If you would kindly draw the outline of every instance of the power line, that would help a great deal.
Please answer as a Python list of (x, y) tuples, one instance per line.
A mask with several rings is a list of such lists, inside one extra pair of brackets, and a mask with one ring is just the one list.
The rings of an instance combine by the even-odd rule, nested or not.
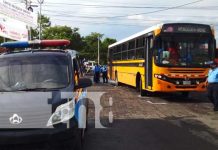
[(138, 15), (149, 14), (159, 12), (168, 10), (177, 8), (185, 6), (196, 3), (204, 0), (199, 0), (197, 1), (196, 1), (188, 3), (185, 4), (172, 7), (167, 7), (169, 8), (154, 11), (143, 13), (139, 13), (127, 15), (113, 16), (91, 16), (93, 17), (87, 16), (78, 16), (76, 17), (91, 18), (102, 18), (106, 19), (115, 18), (120, 18), (125, 17)]
[[(116, 4), (123, 5), (127, 5), (127, 4), (132, 6), (133, 5), (139, 5), (139, 6), (143, 5), (147, 5), (148, 4), (139, 3), (135, 4), (137, 3), (128, 3), (120, 2), (116, 2)], [(67, 3), (53, 2), (44, 2), (47, 4), (52, 4), (56, 5), (54, 4), (61, 5), (66, 5), (75, 4), (73, 3)], [(101, 1), (97, 0), (99, 1), (94, 1), (92, 0), (91, 2), (97, 3), (100, 4), (98, 3), (103, 4), (101, 3), (106, 4), (114, 4), (114, 2), (109, 2)], [(84, 2), (86, 3), (87, 2), (91, 3), (90, 2), (89, 0), (75, 0), (73, 1), (76, 2), (78, 1), (79, 3)], [(38, 3), (34, 2), (32, 3), (36, 3), (36, 4)]]
[(166, 11), (171, 9), (175, 9), (189, 5), (203, 1), (204, 0), (199, 0), (197, 1), (193, 1), (195, 2), (186, 3), (181, 5), (173, 6), (175, 7), (170, 7), (158, 10), (147, 12), (143, 13), (139, 13), (127, 15), (112, 16), (94, 16), (90, 17), (89, 15), (89, 17), (85, 16), (78, 16), (76, 17), (91, 18), (102, 18), (106, 19), (115, 18), (121, 18), (131, 16), (142, 15), (146, 14), (150, 14), (159, 12)]
[(73, 20), (60, 19), (56, 19), (54, 20), (63, 21), (76, 22), (77, 23), (86, 25), (87, 24), (91, 25), (89, 24), (94, 25), (110, 25), (125, 26), (127, 27), (132, 26), (138, 26), (139, 28), (139, 26), (143, 27), (147, 27), (145, 25), (141, 25), (131, 24), (122, 24), (114, 23), (100, 22), (96, 22), (82, 21), (73, 21), (75, 20), (71, 21)]
[[(99, 19), (98, 17), (96, 18), (97, 17), (92, 18), (94, 17), (82, 16), (78, 15), (77, 17), (77, 15), (73, 15), (62, 13), (48, 14), (50, 13), (43, 13), (46, 15), (51, 16), (64, 18), (63, 17), (65, 18), (66, 17), (70, 18), (68, 17), (74, 18), (78, 18), (93, 19)], [(158, 19), (143, 19), (143, 21), (161, 21)], [(100, 19), (104, 19), (105, 18), (100, 17)], [(131, 20), (133, 19), (128, 19)], [(133, 20), (135, 20), (134, 18)]]
[[(94, 21), (93, 20), (89, 21), (83, 20), (66, 19), (61, 19), (57, 18), (54, 20), (71, 22), (82, 23), (96, 24), (111, 25), (115, 25), (130, 26), (145, 26), (142, 24), (157, 24), (165, 22), (173, 22), (175, 21), (171, 19), (165, 20), (143, 20), (139, 23), (141, 24), (131, 24), (134, 22), (128, 22), (130, 23), (126, 22), (118, 23), (109, 21), (99, 22), (95, 22), (98, 20)], [(206, 21), (209, 23), (204, 22), (207, 24), (211, 24), (211, 22)], [(195, 21), (195, 22), (199, 22), (200, 23), (199, 21)], [(218, 23), (214, 23), (212, 24), (216, 24)]]
[[(155, 9), (153, 8), (157, 9), (166, 8), (168, 7), (164, 7), (162, 6), (159, 7), (155, 6), (157, 7), (149, 6), (129, 6), (125, 5), (127, 6), (122, 5), (124, 6), (114, 5), (102, 5), (94, 4), (96, 5), (92, 4), (84, 4), (68, 3), (47, 3), (44, 5), (49, 6), (54, 6), (56, 7), (55, 5), (62, 5), (75, 6), (79, 6), (92, 7), (107, 8), (136, 8), (141, 9), (150, 8)], [(60, 6), (57, 6), (58, 7)]]
[[(60, 17), (64, 15), (74, 17), (85, 18), (94, 19), (98, 18), (96, 19), (105, 19), (105, 17), (101, 16), (97, 16), (89, 17), (91, 16), (86, 16), (84, 15), (88, 15), (90, 14), (75, 15), (71, 15), (72, 13), (76, 13), (76, 10), (75, 12), (69, 11), (58, 11), (43, 9), (44, 12), (52, 13), (52, 15), (54, 14), (60, 16)], [(210, 16), (194, 15), (178, 15), (177, 13), (176, 17), (192, 17), (190, 18), (198, 17), (202, 18), (202, 17), (206, 18), (204, 17), (211, 18), (217, 18), (218, 16)], [(169, 14), (157, 14), (154, 16), (165, 16), (163, 17), (170, 16), (175, 17), (175, 15)], [(129, 18), (127, 19), (130, 20), (139, 20), (139, 19)], [(152, 19), (152, 20), (157, 21), (159, 20)], [(107, 13), (100, 13), (103, 14), (109, 14)], [(145, 20), (143, 19), (141, 19), (141, 20)]]
[[(101, 25), (112, 25), (127, 26), (132, 26), (145, 27), (146, 25), (139, 24), (125, 23), (120, 23), (106, 22), (107, 21), (101, 22), (97, 22), (91, 21), (93, 22), (87, 21), (76, 20), (66, 19), (57, 19), (57, 18), (54, 20), (63, 21), (77, 23), (82, 24), (86, 24)], [(153, 20), (152, 23), (149, 23), (147, 20), (144, 24), (159, 24), (157, 23), (153, 23)], [(174, 20), (168, 21), (170, 20), (166, 21), (166, 20), (164, 21), (159, 21), (159, 23), (164, 22), (171, 22)], [(218, 25), (218, 23), (214, 23), (213, 25), (215, 26)], [(207, 23), (205, 21), (205, 24), (211, 24), (211, 22)]]
[(157, 11), (152, 11), (144, 13), (139, 13), (133, 14), (126, 16), (128, 15), (123, 15), (111, 17), (112, 18), (119, 18), (131, 16), (139, 15), (150, 14), (159, 12), (166, 11), (172, 9), (174, 9), (182, 7), (193, 4), (203, 1), (204, 0), (198, 0), (196, 1), (195, 1), (187, 3), (180, 5), (176, 5), (178, 6), (170, 7), (165, 9), (155, 10)]
[[(54, 2), (50, 3), (50, 1), (48, 4), (48, 1), (45, 5), (51, 6), (58, 5), (57, 7), (59, 7), (59, 5), (63, 5), (78, 6), (93, 7), (104, 8), (131, 8), (131, 9), (133, 8), (138, 9), (136, 8), (141, 9), (145, 9), (145, 8), (149, 9), (147, 8), (154, 9), (166, 9), (170, 7), (164, 6), (150, 6), (152, 5), (146, 6), (134, 6), (130, 5), (132, 6), (126, 5), (108, 5), (92, 4), (88, 4), (72, 3), (52, 3)], [(210, 10), (212, 9), (217, 10), (218, 6), (204, 6), (202, 7), (189, 7), (179, 8), (182, 9), (203, 9)]]
[[(114, 2), (110, 2), (100, 1), (99, 0), (95, 1), (92, 0), (92, 2), (97, 3), (101, 3), (110, 4), (114, 4)], [(125, 4), (132, 5), (136, 5), (136, 3), (131, 3), (127, 2), (129, 3), (120, 2), (116, 2), (116, 4), (127, 5)], [(80, 2), (91, 2), (88, 0), (78, 0)], [(137, 3), (137, 5), (147, 5), (142, 3), (141, 3)], [(76, 1), (78, 1), (76, 0), (74, 0)]]

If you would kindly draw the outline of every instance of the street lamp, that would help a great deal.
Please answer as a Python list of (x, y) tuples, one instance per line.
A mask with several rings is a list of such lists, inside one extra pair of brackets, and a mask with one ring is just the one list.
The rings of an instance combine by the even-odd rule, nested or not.
[(40, 7), (39, 16), (40, 14), (39, 19), (39, 24), (40, 22), (39, 27), (39, 40), (41, 40), (42, 24), (41, 21), (41, 17), (42, 5), (44, 2), (44, 0), (38, 0), (38, 2)]
[[(22, 1), (24, 2), (27, 10), (33, 12), (33, 7), (38, 7), (38, 5), (32, 5), (32, 1), (30, 0), (26, 0)], [(31, 28), (30, 26), (27, 26), (29, 35), (28, 39), (31, 40), (32, 39)]]

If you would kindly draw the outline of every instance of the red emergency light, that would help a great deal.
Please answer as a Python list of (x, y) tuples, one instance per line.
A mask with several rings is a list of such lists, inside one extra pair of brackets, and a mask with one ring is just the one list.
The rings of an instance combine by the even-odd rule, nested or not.
[(68, 40), (42, 40), (41, 42), (41, 46), (46, 47), (50, 47), (50, 46), (54, 47), (59, 46), (66, 46), (70, 45), (70, 41)]

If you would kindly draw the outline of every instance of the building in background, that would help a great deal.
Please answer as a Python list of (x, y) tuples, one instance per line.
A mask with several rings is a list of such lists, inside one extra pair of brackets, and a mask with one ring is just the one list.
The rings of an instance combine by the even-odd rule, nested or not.
[(30, 11), (26, 10), (26, 8), (23, 8), (19, 6), (17, 6), (9, 2), (4, 0), (0, 0), (0, 36), (6, 38), (14, 40), (24, 41), (28, 40), (29, 35), (28, 34), (28, 29), (31, 27), (35, 28), (36, 26), (37, 28), (37, 15)]

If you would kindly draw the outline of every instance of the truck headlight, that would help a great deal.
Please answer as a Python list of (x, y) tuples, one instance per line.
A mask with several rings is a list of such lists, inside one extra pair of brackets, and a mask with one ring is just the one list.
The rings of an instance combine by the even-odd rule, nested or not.
[(47, 126), (51, 126), (57, 124), (68, 121), (69, 120), (74, 116), (75, 104), (74, 99), (70, 101), (57, 107), (55, 111), (49, 119), (47, 123)]

